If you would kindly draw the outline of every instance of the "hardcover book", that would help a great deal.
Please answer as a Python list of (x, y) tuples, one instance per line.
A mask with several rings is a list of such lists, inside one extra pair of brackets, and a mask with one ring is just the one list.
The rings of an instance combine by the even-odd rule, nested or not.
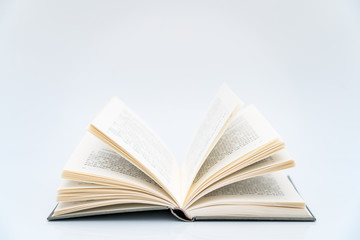
[(245, 107), (242, 101), (224, 84), (210, 105), (200, 126), (193, 139), (185, 158), (180, 167), (171, 152), (157, 135), (133, 111), (117, 98), (113, 98), (91, 123), (83, 138), (67, 162), (62, 173), (62, 181), (57, 193), (57, 205), (47, 220), (54, 220), (96, 215), (155, 210), (170, 210), (177, 218), (186, 221), (218, 219), (245, 220), (265, 220), (316, 221), (314, 217), (292, 183), (291, 179), (279, 170), (295, 167), (295, 162), (285, 148), (285, 142), (253, 104)]

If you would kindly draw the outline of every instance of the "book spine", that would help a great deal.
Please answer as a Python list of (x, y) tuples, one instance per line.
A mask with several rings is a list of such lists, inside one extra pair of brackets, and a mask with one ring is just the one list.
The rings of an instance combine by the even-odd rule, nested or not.
[(170, 208), (171, 213), (177, 218), (183, 221), (188, 222), (194, 221), (194, 219), (189, 216), (183, 209), (179, 208)]

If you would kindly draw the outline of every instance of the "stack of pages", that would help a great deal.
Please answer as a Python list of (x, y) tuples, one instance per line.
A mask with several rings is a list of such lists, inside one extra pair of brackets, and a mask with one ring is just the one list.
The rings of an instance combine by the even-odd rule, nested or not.
[(289, 177), (278, 171), (295, 166), (294, 161), (285, 148), (283, 140), (259, 111), (252, 105), (243, 108), (243, 103), (225, 84), (220, 89), (210, 106), (180, 167), (173, 155), (158, 136), (130, 109), (119, 98), (113, 98), (92, 122), (87, 132), (63, 169), (62, 182), (57, 195), (58, 204), (47, 219), (52, 220), (86, 216), (127, 212), (169, 209), (178, 218), (185, 221), (205, 219), (273, 220), (315, 221), (314, 217), (293, 185)]

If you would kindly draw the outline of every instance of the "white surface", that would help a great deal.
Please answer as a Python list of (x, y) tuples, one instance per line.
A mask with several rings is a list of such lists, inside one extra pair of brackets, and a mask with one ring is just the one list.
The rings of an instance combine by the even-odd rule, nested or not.
[[(359, 106), (360, 100), (360, 3), (356, 1), (135, 1), (14, 1), (1, 0), (0, 5), (0, 104), (1, 111), (0, 239), (218, 239), (360, 239), (360, 211), (359, 174), (360, 120)], [(84, 133), (88, 124), (111, 97), (117, 95), (145, 120), (168, 144), (180, 161), (211, 99), (222, 82), (227, 82), (246, 103), (255, 103), (284, 138), (297, 163), (297, 167), (288, 171), (318, 220), (314, 223), (280, 222), (205, 222), (183, 223), (167, 214), (128, 214), (120, 216), (47, 223), (46, 218), (55, 204), (55, 196), (62, 168)]]

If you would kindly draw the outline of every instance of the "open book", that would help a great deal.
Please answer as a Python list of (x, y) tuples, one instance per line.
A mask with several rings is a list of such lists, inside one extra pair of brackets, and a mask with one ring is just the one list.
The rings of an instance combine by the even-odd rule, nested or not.
[(252, 105), (244, 107), (242, 101), (224, 84), (211, 104), (199, 129), (195, 135), (182, 165), (179, 166), (173, 155), (158, 136), (134, 113), (118, 98), (113, 98), (92, 122), (87, 132), (65, 166), (62, 175), (63, 179), (57, 195), (58, 204), (47, 219), (51, 220), (104, 214), (139, 211), (170, 209), (175, 216), (183, 220), (210, 219), (289, 220), (314, 221), (315, 219), (287, 176), (277, 171), (293, 167), (295, 163), (285, 149), (285, 145), (282, 139), (258, 110)]

